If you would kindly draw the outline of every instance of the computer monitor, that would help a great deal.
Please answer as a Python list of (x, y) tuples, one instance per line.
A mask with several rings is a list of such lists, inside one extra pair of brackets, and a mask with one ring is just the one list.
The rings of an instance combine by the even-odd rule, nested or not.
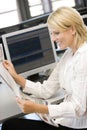
[(41, 72), (43, 72), (45, 70), (51, 69), (55, 64), (57, 62), (57, 58), (55, 49), (54, 45), (51, 40), (50, 35), (48, 28), (46, 24), (40, 24), (42, 25), (34, 26), (35, 27), (25, 29), (2, 35), (2, 39), (4, 46), (5, 51), (7, 59), (11, 61), (14, 65), (15, 69), (16, 69), (17, 73), (25, 77), (26, 78), (31, 75)]
[(82, 15), (83, 20), (86, 26), (87, 26), (87, 14), (83, 14), (85, 15)]

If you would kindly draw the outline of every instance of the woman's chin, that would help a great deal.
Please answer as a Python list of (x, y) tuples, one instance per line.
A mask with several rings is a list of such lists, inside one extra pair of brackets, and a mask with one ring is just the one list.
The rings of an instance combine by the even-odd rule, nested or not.
[(59, 47), (60, 50), (65, 50), (67, 48), (60, 46), (62, 47)]

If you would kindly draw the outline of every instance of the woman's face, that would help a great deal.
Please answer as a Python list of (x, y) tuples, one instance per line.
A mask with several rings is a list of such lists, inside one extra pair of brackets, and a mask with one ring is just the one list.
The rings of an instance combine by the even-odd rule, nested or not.
[(59, 48), (62, 50), (67, 48), (68, 47), (72, 48), (73, 50), (74, 48), (74, 40), (75, 36), (74, 38), (75, 30), (71, 27), (66, 31), (62, 32), (55, 30), (51, 29), (51, 37), (53, 42), (56, 41), (54, 42), (58, 43)]

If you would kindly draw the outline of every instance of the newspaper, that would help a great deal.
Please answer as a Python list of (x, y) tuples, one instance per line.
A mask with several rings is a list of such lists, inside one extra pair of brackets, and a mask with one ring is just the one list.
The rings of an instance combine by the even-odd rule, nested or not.
[(4, 54), (2, 44), (0, 44), (0, 61), (1, 63), (4, 59)]
[[(0, 75), (2, 79), (3, 77), (3, 79), (7, 85), (7, 86), (11, 88), (11, 89), (15, 95), (16, 96), (17, 96), (24, 99), (28, 99), (40, 104), (45, 104), (43, 105), (47, 104), (45, 105), (52, 104), (57, 104), (61, 102), (64, 98), (64, 94), (65, 95), (63, 91), (59, 90), (61, 91), (56, 95), (50, 99), (45, 100), (43, 99), (38, 98), (33, 95), (30, 95), (29, 97), (29, 95), (25, 93), (20, 90), (20, 87), (15, 81), (10, 74), (4, 67), (1, 61), (0, 64)], [(56, 126), (55, 125), (55, 124), (48, 114), (38, 114), (37, 112), (37, 114), (41, 119), (42, 120), (49, 124)]]

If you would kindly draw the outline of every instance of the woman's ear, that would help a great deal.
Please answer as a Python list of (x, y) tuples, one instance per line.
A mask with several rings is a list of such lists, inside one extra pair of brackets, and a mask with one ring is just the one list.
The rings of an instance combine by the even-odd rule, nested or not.
[(72, 35), (75, 35), (76, 34), (76, 30), (74, 26), (71, 27), (72, 33)]

